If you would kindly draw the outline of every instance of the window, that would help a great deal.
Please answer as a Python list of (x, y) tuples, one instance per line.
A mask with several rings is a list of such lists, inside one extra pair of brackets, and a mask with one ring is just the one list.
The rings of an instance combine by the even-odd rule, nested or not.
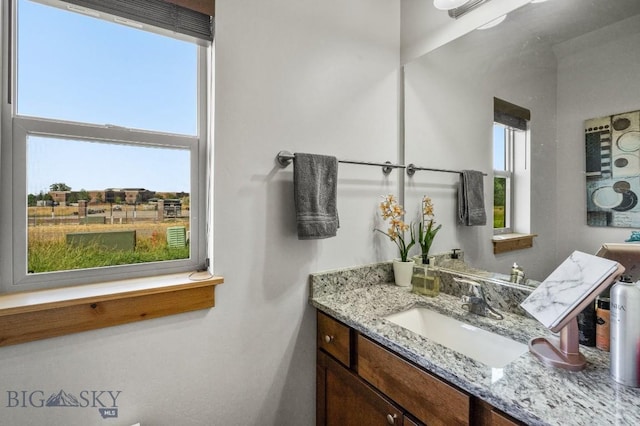
[[(4, 88), (2, 104), (2, 190), (4, 202), (0, 206), (1, 282), (13, 284), (7, 291), (51, 287), (192, 270), (206, 262), (206, 182), (208, 63), (211, 43), (205, 31), (212, 29), (207, 15), (204, 25), (183, 29), (165, 20), (201, 19), (202, 15), (159, 0), (139, 0), (140, 11), (123, 8), (127, 1), (66, 0), (11, 0), (10, 7), (3, 10), (13, 25), (3, 25)], [(144, 12), (145, 5), (154, 6), (153, 12)]]
[(513, 187), (512, 183), (513, 179), (513, 146), (516, 130), (510, 127), (502, 125), (498, 123), (494, 123), (493, 130), (494, 152), (494, 192), (493, 215), (493, 227), (495, 232), (500, 233), (508, 233), (512, 232), (512, 213)]
[(528, 123), (531, 115), (528, 110), (495, 98), (494, 103), (493, 144), (494, 191), (493, 222), (494, 234), (502, 234), (518, 232), (523, 233), (529, 233), (529, 171), (527, 166), (528, 156)]

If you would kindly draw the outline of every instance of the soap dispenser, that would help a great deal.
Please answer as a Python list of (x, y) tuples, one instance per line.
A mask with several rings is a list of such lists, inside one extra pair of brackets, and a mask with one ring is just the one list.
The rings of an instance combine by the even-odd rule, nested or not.
[(426, 264), (418, 265), (414, 266), (411, 284), (412, 284), (412, 291), (418, 294), (433, 297), (437, 296), (440, 291), (440, 280), (439, 271), (435, 264), (435, 257), (431, 256), (428, 259)]
[(524, 282), (524, 274), (523, 269), (514, 262), (512, 266), (510, 278), (510, 282), (519, 284)]

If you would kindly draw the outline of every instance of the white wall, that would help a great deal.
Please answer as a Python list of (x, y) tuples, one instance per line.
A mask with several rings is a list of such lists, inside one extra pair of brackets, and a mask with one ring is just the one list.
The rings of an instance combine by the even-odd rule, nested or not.
[(640, 73), (640, 17), (637, 16), (557, 46), (558, 62), (558, 182), (557, 190), (558, 216), (558, 253), (561, 258), (568, 256), (574, 249), (594, 254), (603, 242), (623, 242), (632, 233), (629, 228), (591, 227), (586, 225), (586, 205), (584, 120), (640, 109), (640, 85), (637, 77)]
[[(216, 5), (216, 82), (214, 271), (225, 277), (225, 283), (217, 288), (215, 309), (8, 347), (0, 349), (0, 424), (5, 425), (127, 425), (141, 420), (142, 425), (313, 425), (315, 410), (315, 313), (308, 303), (308, 275), (312, 272), (389, 259), (395, 254), (390, 243), (372, 232), (380, 195), (398, 191), (397, 173), (385, 178), (378, 168), (340, 165), (338, 205), (341, 227), (336, 238), (319, 241), (298, 241), (295, 235), (291, 167), (283, 170), (275, 166), (274, 157), (279, 150), (331, 154), (343, 158), (377, 161), (397, 161), (398, 120), (399, 4), (385, 0), (316, 1), (306, 0), (217, 0)], [(83, 389), (121, 390), (118, 419), (101, 420), (96, 409), (6, 408), (6, 390), (40, 390), (50, 393)]]
[(450, 42), (499, 17), (529, 3), (532, 0), (493, 0), (469, 12), (455, 20), (449, 16), (448, 12), (435, 9), (432, 1), (424, 0), (402, 0), (401, 21), (401, 62), (405, 64)]
[[(556, 62), (553, 53), (545, 43), (528, 41), (524, 44), (512, 41), (510, 45), (486, 44), (492, 33), (475, 31), (419, 58), (406, 66), (406, 92), (405, 133), (407, 162), (413, 162), (420, 166), (457, 170), (470, 169), (480, 170), (488, 174), (484, 181), (487, 226), (464, 227), (456, 224), (456, 193), (459, 176), (454, 174), (421, 171), (407, 181), (407, 205), (418, 206), (423, 195), (431, 196), (434, 200), (436, 220), (443, 225), (432, 247), (434, 253), (446, 252), (453, 248), (462, 248), (465, 253), (465, 260), (474, 265), (492, 271), (508, 273), (514, 260), (522, 265), (530, 278), (542, 280), (552, 271), (556, 245), (555, 152)], [(492, 224), (493, 186), (491, 175), (493, 167), (492, 145), (493, 103), (494, 96), (531, 110), (531, 224), (530, 231), (537, 234), (533, 248), (494, 255), (492, 243)], [(501, 25), (496, 30), (505, 31)]]

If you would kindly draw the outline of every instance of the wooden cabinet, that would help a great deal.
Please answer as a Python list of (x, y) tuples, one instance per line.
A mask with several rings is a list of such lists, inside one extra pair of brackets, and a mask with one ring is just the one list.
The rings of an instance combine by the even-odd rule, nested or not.
[(404, 415), (402, 411), (369, 385), (323, 352), (318, 352), (318, 367), (323, 370), (323, 380), (324, 404), (324, 409), (321, 415), (323, 419), (316, 424), (332, 426), (389, 425), (403, 426)]
[(406, 361), (363, 336), (359, 335), (357, 339), (358, 356), (357, 360), (358, 375), (405, 408), (419, 420), (431, 426), (468, 425), (470, 417), (470, 396), (421, 369)]
[(522, 423), (501, 412), (486, 402), (479, 399), (475, 399), (473, 412), (474, 414), (473, 424), (479, 426), (515, 426), (522, 425)]
[(351, 356), (351, 349), (350, 328), (328, 316), (319, 312), (317, 316), (317, 344), (318, 348), (323, 350), (330, 354), (344, 365), (350, 368)]
[(384, 425), (419, 426), (424, 425), (434, 426), (443, 425), (511, 426), (521, 424), (483, 401), (472, 396), (408, 361), (325, 314), (318, 311), (317, 387), (316, 422), (317, 426)]

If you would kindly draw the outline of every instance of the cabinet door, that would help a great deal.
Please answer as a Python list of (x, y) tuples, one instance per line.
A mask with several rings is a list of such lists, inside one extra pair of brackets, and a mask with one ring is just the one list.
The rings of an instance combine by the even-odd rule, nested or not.
[(525, 425), (517, 420), (511, 418), (486, 402), (479, 399), (475, 399), (473, 412), (474, 424), (476, 426), (518, 426)]
[(318, 366), (319, 371), (318, 380), (324, 380), (324, 386), (318, 386), (318, 391), (325, 394), (316, 396), (319, 403), (323, 401), (324, 407), (318, 407), (318, 424), (329, 426), (395, 425), (402, 426), (404, 420), (402, 412), (367, 384), (322, 352), (318, 351)]
[(505, 415), (494, 410), (491, 413), (491, 421), (492, 419), (491, 426), (517, 426), (522, 424), (514, 420), (513, 420)]
[(357, 343), (357, 367), (359, 376), (374, 387), (402, 406), (407, 412), (420, 421), (431, 426), (468, 426), (471, 422), (470, 415), (471, 399), (469, 395), (444, 381), (410, 363), (376, 343), (358, 334)]
[(418, 423), (409, 418), (405, 416), (403, 426), (420, 426)]

